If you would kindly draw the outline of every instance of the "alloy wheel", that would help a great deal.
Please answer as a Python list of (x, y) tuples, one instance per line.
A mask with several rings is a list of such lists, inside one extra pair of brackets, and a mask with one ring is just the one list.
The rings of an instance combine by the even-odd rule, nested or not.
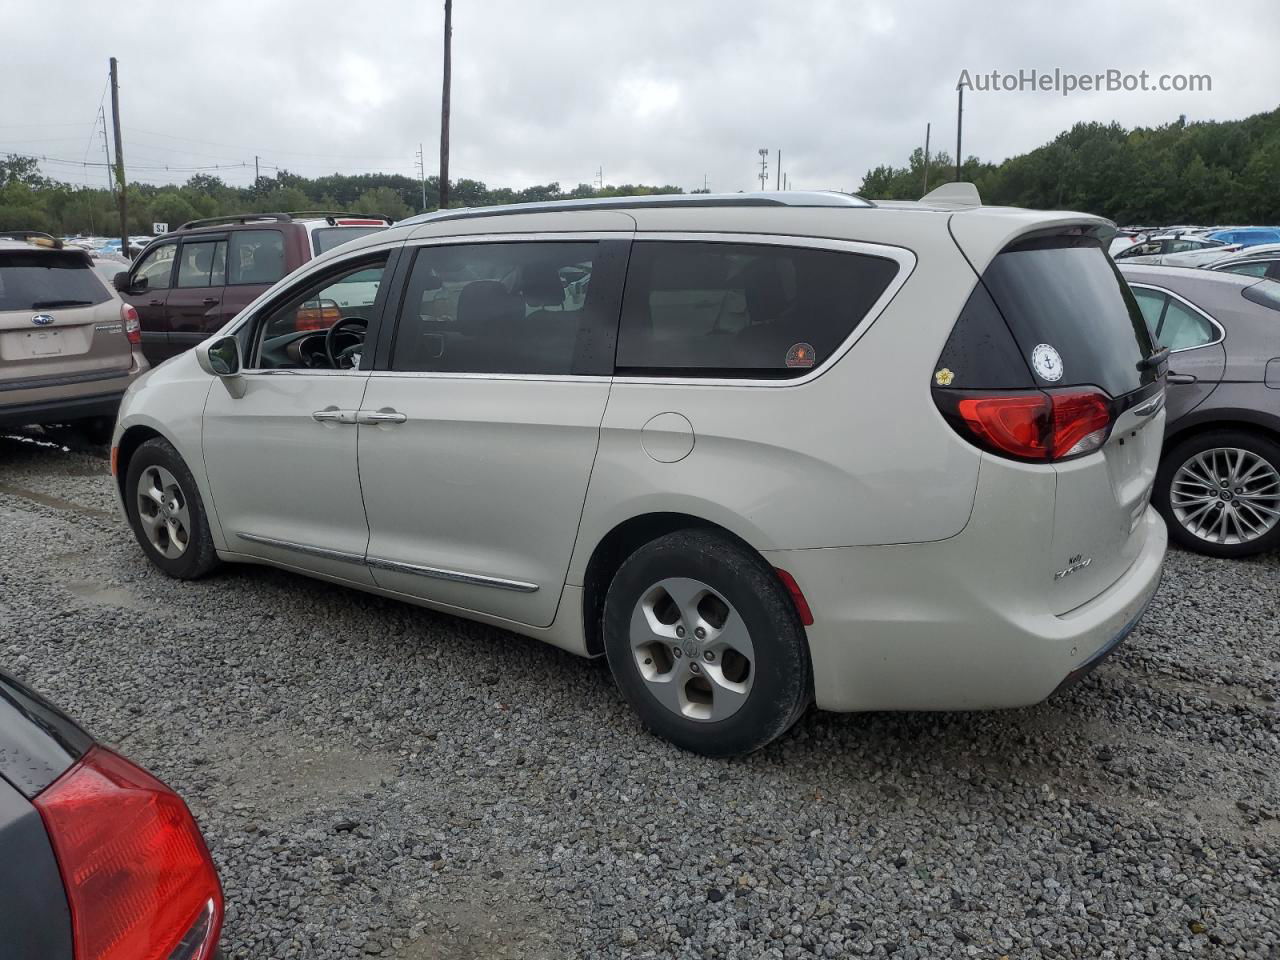
[(633, 611), (630, 627), (630, 644), (637, 668), (650, 693), (669, 711), (696, 721), (721, 721), (733, 715), (744, 705), (751, 690), (755, 671), (755, 652), (746, 624), (730, 603), (707, 584), (688, 578), (667, 578), (655, 584), (642, 594)]
[(1254, 452), (1236, 447), (1207, 449), (1194, 455), (1181, 465), (1173, 476), (1170, 491), (1170, 506), (1179, 523), (1190, 533), (1208, 542), (1218, 544), (1241, 544), (1253, 541), (1269, 533), (1280, 520), (1280, 474), (1276, 466)]
[(152, 465), (144, 469), (139, 477), (136, 494), (139, 521), (148, 541), (157, 552), (169, 559), (175, 559), (184, 553), (190, 541), (191, 531), (191, 520), (186, 497), (175, 476), (162, 466)]

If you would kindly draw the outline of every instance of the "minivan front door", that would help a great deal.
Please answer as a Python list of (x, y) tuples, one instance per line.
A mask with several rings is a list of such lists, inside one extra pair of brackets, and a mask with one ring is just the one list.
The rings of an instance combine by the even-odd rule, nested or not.
[[(206, 402), (203, 426), (204, 457), (215, 510), (230, 551), (361, 585), (374, 584), (365, 560), (369, 531), (363, 504), (357, 460), (357, 415), (362, 406), (369, 375), (351, 364), (350, 356), (360, 349), (364, 330), (376, 330), (388, 254), (381, 252), (344, 261), (292, 284), (250, 317), (240, 338), (247, 368), (237, 379), (213, 384)], [(326, 344), (326, 331), (308, 327), (316, 299), (335, 297), (335, 289), (356, 284), (369, 301), (361, 311), (352, 310)]]
[(540, 627), (554, 621), (576, 536), (610, 387), (616, 329), (628, 239), (582, 239), (548, 241), (451, 243), (417, 249), (389, 355), (369, 379), (358, 430), (361, 483), (370, 527), (368, 560), (378, 586), (433, 602)]

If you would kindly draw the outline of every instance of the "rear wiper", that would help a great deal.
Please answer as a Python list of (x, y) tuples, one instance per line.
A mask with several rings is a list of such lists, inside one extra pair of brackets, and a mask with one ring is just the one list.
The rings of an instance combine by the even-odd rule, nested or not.
[(1161, 347), (1149, 356), (1142, 360), (1137, 364), (1137, 368), (1141, 371), (1158, 368), (1162, 364), (1166, 362), (1170, 354), (1170, 349), (1167, 347)]
[(31, 304), (31, 309), (80, 306), (88, 306), (93, 305), (93, 301), (77, 299), (52, 299), (36, 301)]

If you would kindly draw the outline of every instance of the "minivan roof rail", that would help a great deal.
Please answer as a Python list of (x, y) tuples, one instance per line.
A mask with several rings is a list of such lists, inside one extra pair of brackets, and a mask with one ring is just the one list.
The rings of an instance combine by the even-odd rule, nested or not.
[(326, 218), (332, 222), (338, 218), (377, 219), (383, 220), (390, 224), (393, 220), (382, 214), (373, 214), (354, 212), (319, 210), (304, 210), (300, 211), (271, 213), (250, 213), (207, 218), (194, 220), (183, 223), (174, 232), (223, 224), (260, 222), (287, 222), (304, 218)]
[(398, 222), (397, 226), (480, 217), (574, 210), (620, 210), (644, 208), (713, 207), (758, 207), (765, 206), (866, 208), (875, 206), (874, 202), (858, 196), (830, 191), (761, 191), (752, 193), (698, 194), (670, 194), (572, 199), (441, 210), (410, 217)]

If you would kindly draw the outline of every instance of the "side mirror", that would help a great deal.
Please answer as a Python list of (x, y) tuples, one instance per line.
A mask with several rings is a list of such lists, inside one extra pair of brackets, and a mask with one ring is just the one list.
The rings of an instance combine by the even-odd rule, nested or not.
[(205, 341), (196, 346), (195, 350), (199, 364), (205, 372), (223, 379), (239, 377), (241, 369), (241, 358), (238, 340), (233, 336), (225, 336)]
[(120, 292), (129, 292), (129, 276), (127, 271), (116, 272), (113, 278), (113, 284), (116, 290)]

